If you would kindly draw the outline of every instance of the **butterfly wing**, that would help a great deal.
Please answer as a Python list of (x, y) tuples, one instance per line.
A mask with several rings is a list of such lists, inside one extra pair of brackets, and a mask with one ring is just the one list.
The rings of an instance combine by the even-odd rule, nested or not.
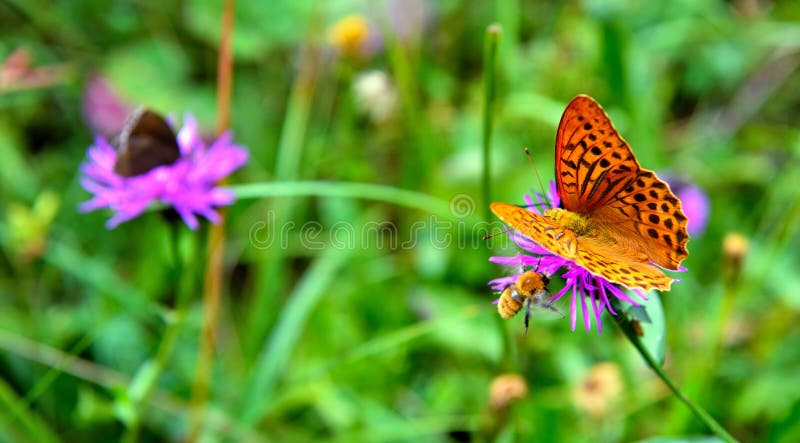
[(575, 235), (548, 217), (537, 214), (520, 207), (504, 203), (493, 203), (490, 208), (499, 218), (519, 232), (555, 254), (571, 260), (591, 273), (614, 283), (618, 283), (632, 289), (636, 287), (645, 291), (651, 289), (668, 290), (672, 280), (659, 269), (649, 263), (633, 250), (624, 250), (595, 238)]
[(652, 171), (641, 170), (639, 176), (606, 204), (594, 210), (588, 216), (597, 227), (623, 245), (628, 249), (632, 249), (647, 256), (648, 260), (666, 269), (675, 270), (679, 269), (681, 261), (689, 255), (685, 245), (688, 241), (687, 225), (688, 220), (683, 212), (680, 200), (672, 193), (668, 185), (659, 179)]
[(115, 172), (124, 177), (129, 177), (143, 174), (157, 167), (174, 163), (180, 156), (180, 150), (176, 136), (163, 117), (155, 112), (141, 107), (133, 114), (129, 118), (119, 137), (119, 155), (114, 167)]
[(578, 237), (578, 252), (574, 262), (596, 276), (601, 277), (611, 282), (623, 285), (630, 289), (639, 289), (646, 291), (653, 289), (664, 291), (669, 290), (673, 279), (666, 275), (658, 268), (646, 262), (642, 262), (634, 253), (629, 254), (621, 253), (618, 248), (591, 237)]
[(558, 191), (565, 209), (584, 215), (623, 246), (635, 249), (638, 253), (646, 255), (649, 260), (665, 268), (675, 270), (679, 268), (681, 262), (688, 254), (685, 247), (688, 237), (686, 226), (687, 220), (679, 201), (670, 190), (668, 185), (662, 181), (651, 171), (641, 169), (629, 145), (618, 133), (608, 116), (599, 104), (588, 96), (580, 95), (571, 100), (562, 117), (556, 137), (556, 174)]
[(587, 215), (593, 209), (601, 206), (611, 199), (637, 177), (640, 167), (628, 145), (619, 135), (605, 112), (596, 101), (586, 95), (579, 95), (569, 103), (563, 114), (557, 131), (555, 152), (557, 188), (565, 209)]
[(493, 213), (506, 223), (522, 234), (555, 254), (568, 259), (574, 259), (577, 255), (577, 242), (573, 233), (549, 218), (532, 212), (524, 208), (505, 203), (492, 203), (490, 207)]

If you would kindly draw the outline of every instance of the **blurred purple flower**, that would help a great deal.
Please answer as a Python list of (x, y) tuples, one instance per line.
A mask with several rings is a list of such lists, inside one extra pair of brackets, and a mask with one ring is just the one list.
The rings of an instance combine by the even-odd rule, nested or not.
[(693, 236), (699, 236), (704, 232), (707, 225), (710, 208), (710, 200), (704, 191), (699, 187), (687, 181), (671, 177), (666, 173), (666, 179), (671, 189), (679, 199), (681, 201), (684, 212), (688, 219), (687, 226), (688, 233)]
[(429, 0), (387, 0), (372, 9), (369, 15), (369, 23), (370, 31), (365, 46), (367, 53), (371, 55), (381, 50), (387, 42), (396, 39), (403, 43), (416, 42), (420, 40), (424, 31), (433, 21), (436, 11)]
[[(601, 314), (606, 308), (613, 315), (617, 315), (610, 303), (610, 296), (639, 307), (639, 302), (625, 293), (621, 288), (601, 277), (592, 274), (572, 261), (559, 256), (540, 246), (517, 231), (511, 231), (509, 236), (518, 246), (530, 254), (519, 254), (515, 256), (494, 256), (490, 258), (491, 262), (523, 269), (517, 274), (491, 280), (488, 284), (493, 290), (501, 291), (517, 280), (524, 270), (532, 270), (553, 276), (561, 267), (565, 270), (562, 276), (566, 283), (564, 287), (548, 301), (551, 303), (570, 293), (571, 297), (570, 310), (570, 327), (574, 331), (576, 327), (579, 308), (586, 331), (591, 331), (591, 318), (594, 317), (598, 332), (602, 332)], [(547, 209), (559, 207), (560, 202), (555, 183), (551, 182), (547, 198), (536, 192), (532, 195), (524, 195), (526, 206), (534, 213), (541, 214)], [(647, 299), (639, 289), (631, 291), (642, 299)]]
[(88, 79), (83, 95), (83, 113), (85, 121), (92, 131), (109, 138), (119, 133), (122, 129), (128, 115), (135, 109), (115, 93), (105, 79), (98, 75), (93, 75)]
[(178, 133), (177, 138), (182, 157), (170, 165), (159, 166), (143, 174), (130, 177), (122, 177), (113, 170), (119, 153), (101, 136), (96, 136), (94, 145), (90, 146), (87, 152), (88, 161), (81, 165), (82, 176), (81, 185), (95, 197), (80, 206), (79, 211), (87, 212), (108, 206), (115, 214), (106, 224), (107, 229), (111, 229), (142, 214), (152, 202), (159, 201), (173, 208), (193, 231), (199, 225), (196, 215), (200, 215), (217, 224), (219, 216), (212, 207), (228, 205), (234, 202), (233, 192), (216, 185), (219, 181), (246, 163), (249, 155), (244, 148), (233, 143), (231, 132), (225, 132), (208, 147), (199, 135), (196, 120), (190, 115), (184, 119), (184, 125)]
[(427, 0), (389, 0), (385, 6), (385, 11), (389, 26), (394, 32), (397, 38), (404, 41), (419, 38), (422, 32), (432, 19), (433, 15), (432, 7)]

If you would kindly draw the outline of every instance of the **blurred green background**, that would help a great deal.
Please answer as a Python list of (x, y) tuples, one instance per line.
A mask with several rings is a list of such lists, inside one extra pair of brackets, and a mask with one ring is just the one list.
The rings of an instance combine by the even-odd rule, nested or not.
[[(707, 230), (689, 241), (688, 271), (663, 299), (667, 328), (667, 372), (740, 441), (800, 442), (800, 271), (800, 129), (800, 2), (759, 0), (647, 2), (635, 1), (496, 2), (241, 0), (236, 5), (231, 130), (252, 156), (229, 184), (271, 183), (295, 197), (242, 198), (229, 208), (219, 328), (200, 441), (522, 441), (555, 442), (632, 441), (661, 436), (709, 435), (709, 431), (656, 379), (606, 316), (604, 332), (569, 331), (569, 320), (537, 311), (526, 337), (521, 319), (499, 320), (486, 281), (511, 272), (487, 261), (488, 256), (517, 253), (498, 239), (483, 243), (477, 230), (489, 204), (481, 197), (481, 140), (485, 35), (491, 22), (501, 25), (492, 155), (492, 200), (519, 203), (537, 184), (520, 148), (529, 146), (543, 179), (552, 179), (553, 141), (560, 113), (574, 94), (587, 93), (602, 103), (644, 167), (685, 179), (705, 190), (712, 204)], [(199, 231), (173, 230), (154, 211), (108, 232), (104, 210), (80, 215), (76, 207), (90, 196), (80, 186), (78, 169), (93, 138), (91, 115), (84, 112), (89, 79), (102, 78), (127, 104), (144, 104), (179, 117), (191, 111), (209, 133), (214, 133), (216, 74), (222, 2), (1, 0), (0, 5), (0, 248), (0, 441), (184, 441), (190, 428), (191, 401), (203, 311), (202, 293), (208, 224)], [(355, 186), (351, 197), (331, 197), (321, 185), (302, 190), (296, 181), (367, 182), (392, 187), (377, 196)], [(182, 294), (189, 300), (186, 308), (175, 309)], [(153, 392), (140, 393), (151, 376)]]

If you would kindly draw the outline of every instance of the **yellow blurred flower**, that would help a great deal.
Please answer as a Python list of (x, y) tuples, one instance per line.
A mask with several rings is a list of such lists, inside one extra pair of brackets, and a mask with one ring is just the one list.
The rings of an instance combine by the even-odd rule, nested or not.
[(729, 232), (724, 236), (722, 247), (722, 254), (727, 265), (733, 273), (738, 275), (743, 261), (749, 250), (749, 241), (747, 237), (735, 232)]
[(10, 202), (6, 209), (10, 244), (16, 259), (24, 264), (40, 258), (47, 250), (47, 241), (52, 223), (56, 216), (61, 203), (59, 195), (51, 190), (45, 190), (38, 195), (31, 207), (19, 202)]
[(576, 407), (597, 418), (604, 417), (619, 398), (623, 387), (619, 368), (615, 363), (605, 362), (594, 365), (587, 373), (573, 392), (573, 401)]
[(490, 386), (490, 395), (489, 404), (492, 410), (496, 412), (507, 408), (512, 403), (526, 397), (528, 393), (528, 389), (527, 384), (524, 378), (518, 374), (509, 373), (501, 375), (493, 379)]
[(329, 34), (329, 39), (332, 45), (336, 47), (342, 54), (349, 56), (361, 56), (366, 55), (366, 46), (370, 32), (369, 24), (365, 17), (358, 15), (347, 15), (335, 23)]

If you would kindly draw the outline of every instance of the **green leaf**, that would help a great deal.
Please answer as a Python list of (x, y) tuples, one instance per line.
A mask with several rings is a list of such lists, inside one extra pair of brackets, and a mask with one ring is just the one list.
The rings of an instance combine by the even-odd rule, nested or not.
[(644, 334), (640, 339), (644, 346), (656, 361), (661, 365), (663, 365), (665, 354), (666, 328), (665, 318), (662, 304), (658, 293), (654, 291), (646, 294), (648, 300), (639, 306), (628, 310), (627, 313), (635, 320), (639, 321), (642, 327)]
[(645, 307), (640, 305), (641, 306), (631, 306), (627, 311), (633, 320), (636, 320), (643, 323), (652, 323), (650, 316), (649, 316)]
[(638, 441), (638, 443), (720, 443), (725, 441), (715, 436), (691, 437), (654, 437), (643, 440)]
[(12, 387), (0, 378), (0, 442), (10, 441), (23, 442), (58, 442), (58, 438), (41, 417), (32, 410), (25, 400), (19, 397)]

